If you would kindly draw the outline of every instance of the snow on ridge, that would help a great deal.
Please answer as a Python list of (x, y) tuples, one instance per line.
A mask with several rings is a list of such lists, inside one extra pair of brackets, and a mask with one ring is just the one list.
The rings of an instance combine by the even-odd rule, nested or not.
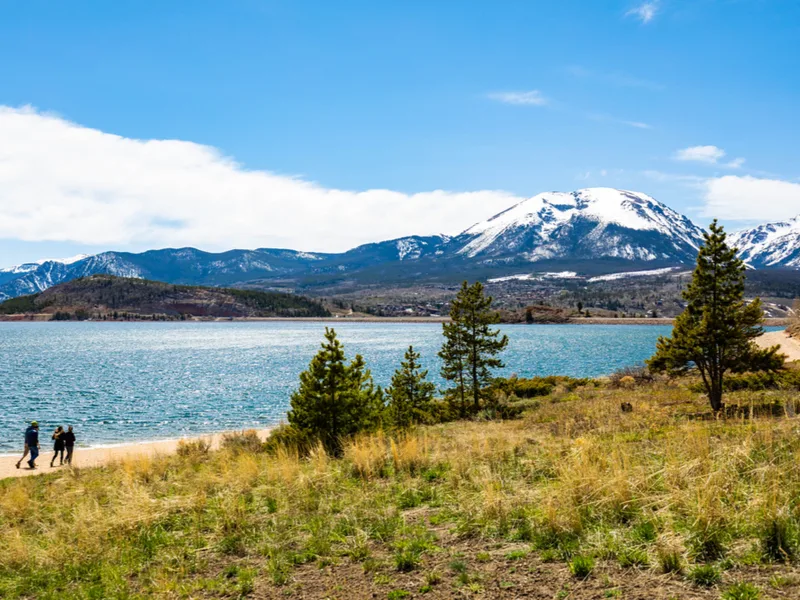
[(86, 254), (78, 254), (72, 257), (62, 258), (53, 258), (41, 259), (34, 262), (39, 265), (49, 262), (53, 262), (68, 265), (90, 257), (92, 255)]
[(46, 263), (57, 263), (69, 265), (92, 256), (88, 254), (79, 254), (74, 256), (65, 258), (48, 258), (36, 260), (32, 262), (0, 269), (0, 272), (17, 274), (26, 273), (34, 271)]
[(647, 270), (615, 273), (592, 277), (586, 281), (590, 283), (608, 281), (613, 281), (625, 278), (647, 276), (655, 276), (668, 274), (681, 267), (667, 267), (665, 268)]
[(791, 257), (800, 251), (800, 217), (795, 217), (787, 221), (762, 224), (756, 227), (735, 232), (730, 235), (730, 244), (738, 248), (740, 256), (749, 264), (753, 262), (761, 263), (767, 266), (784, 266), (795, 267), (800, 266), (800, 259)]

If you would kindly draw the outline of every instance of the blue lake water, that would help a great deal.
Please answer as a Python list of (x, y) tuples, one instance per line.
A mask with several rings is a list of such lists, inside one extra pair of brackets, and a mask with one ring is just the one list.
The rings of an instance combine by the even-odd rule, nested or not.
[[(319, 347), (326, 324), (316, 322), (134, 323), (0, 323), (0, 453), (17, 452), (26, 422), (37, 419), (48, 436), (55, 424), (73, 424), (82, 446), (195, 435), (206, 432), (273, 425), (284, 417), (299, 376)], [(563, 325), (529, 326), (500, 326), (510, 339), (502, 373), (523, 376), (558, 374), (577, 376), (600, 376), (625, 366), (640, 364), (653, 353), (658, 336), (670, 333), (669, 326), (603, 325)], [(336, 329), (350, 358), (357, 353), (363, 354), (378, 384), (386, 386), (409, 344), (420, 351), (433, 380), (440, 385), (438, 351), (442, 342), (440, 324), (392, 323), (336, 323)]]

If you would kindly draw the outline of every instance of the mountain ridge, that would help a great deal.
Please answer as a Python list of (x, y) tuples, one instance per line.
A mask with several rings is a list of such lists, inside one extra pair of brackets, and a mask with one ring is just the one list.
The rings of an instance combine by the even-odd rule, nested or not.
[[(430, 281), (452, 283), (454, 279), (472, 278), (485, 280), (531, 271), (575, 271), (592, 276), (693, 264), (704, 230), (686, 217), (645, 193), (611, 188), (588, 188), (571, 192), (547, 192), (528, 198), (485, 220), (477, 223), (457, 235), (408, 236), (361, 245), (343, 253), (323, 253), (271, 248), (241, 249), (212, 253), (189, 247), (152, 250), (139, 253), (109, 251), (81, 258), (38, 261), (0, 271), (0, 300), (40, 292), (54, 285), (96, 273), (190, 285), (258, 287), (269, 289), (325, 289), (335, 286), (375, 286), (379, 284)], [(731, 239), (742, 245), (741, 256), (756, 268), (789, 266), (800, 267), (800, 219), (786, 223), (768, 224), (732, 235)], [(773, 248), (776, 239), (784, 246)]]

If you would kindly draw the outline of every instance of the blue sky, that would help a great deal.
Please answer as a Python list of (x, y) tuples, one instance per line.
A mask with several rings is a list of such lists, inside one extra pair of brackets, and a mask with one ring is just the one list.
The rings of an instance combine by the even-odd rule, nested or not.
[[(800, 118), (800, 3), (787, 0), (536, 1), (270, 2), (253, 0), (144, 2), (54, 1), (0, 2), (0, 154), (0, 266), (38, 258), (104, 250), (190, 245), (217, 251), (228, 247), (291, 246), (311, 250), (337, 250), (386, 235), (456, 231), (521, 198), (545, 191), (607, 185), (646, 192), (703, 224), (716, 214), (731, 228), (800, 214)], [(181, 140), (166, 147), (146, 140)]]

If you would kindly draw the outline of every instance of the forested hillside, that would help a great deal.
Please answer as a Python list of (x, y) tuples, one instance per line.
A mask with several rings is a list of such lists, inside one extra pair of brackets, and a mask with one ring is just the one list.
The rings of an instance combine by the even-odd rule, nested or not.
[(105, 275), (94, 275), (58, 285), (39, 293), (12, 299), (0, 304), (0, 314), (50, 314), (57, 319), (116, 318), (139, 318), (145, 315), (159, 315), (168, 318), (203, 317), (323, 317), (331, 315), (321, 303), (304, 297), (285, 293), (178, 285), (146, 280)]

